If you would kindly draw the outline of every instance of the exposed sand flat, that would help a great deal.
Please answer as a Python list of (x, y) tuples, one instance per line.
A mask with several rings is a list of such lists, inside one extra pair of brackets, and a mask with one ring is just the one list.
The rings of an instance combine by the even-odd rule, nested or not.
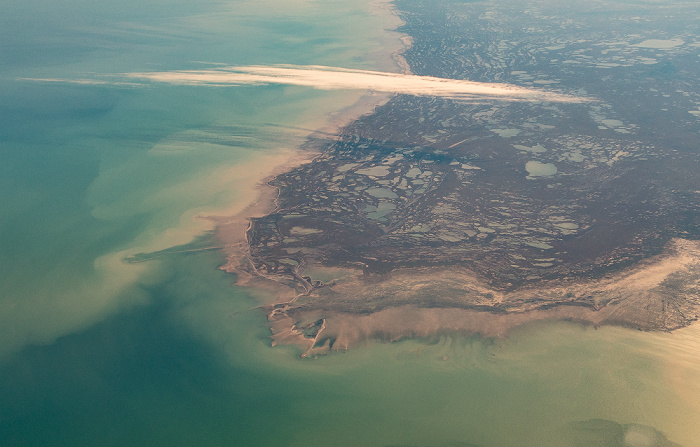
[(366, 279), (359, 275), (339, 280), (334, 286), (316, 291), (285, 305), (277, 306), (271, 316), (274, 343), (291, 343), (303, 346), (307, 354), (348, 349), (370, 338), (392, 341), (407, 337), (427, 337), (446, 331), (473, 333), (498, 337), (505, 336), (509, 330), (524, 323), (540, 320), (574, 320), (599, 325), (607, 324), (628, 326), (646, 330), (672, 330), (686, 326), (698, 319), (700, 307), (700, 242), (674, 239), (663, 253), (638, 265), (600, 279), (580, 281), (543, 281), (536, 286), (505, 292), (490, 289), (485, 283), (465, 269), (453, 268), (408, 269), (396, 271), (384, 277)]

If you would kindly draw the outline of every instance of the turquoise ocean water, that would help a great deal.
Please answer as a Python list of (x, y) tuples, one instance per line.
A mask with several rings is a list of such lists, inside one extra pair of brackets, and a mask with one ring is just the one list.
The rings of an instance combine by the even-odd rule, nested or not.
[(353, 104), (356, 94), (280, 86), (212, 87), (95, 85), (29, 81), (17, 78), (100, 79), (101, 74), (207, 68), (208, 64), (315, 64), (366, 69), (386, 69), (387, 28), (394, 24), (368, 0), (228, 1), (30, 1), (4, 3), (0, 28), (0, 446), (49, 445), (358, 446), (513, 446), (660, 445), (660, 433), (683, 446), (700, 445), (700, 329), (693, 327), (670, 334), (651, 334), (617, 328), (596, 329), (568, 323), (549, 323), (520, 328), (505, 341), (452, 335), (388, 344), (370, 343), (359, 349), (313, 360), (300, 360), (294, 348), (270, 348), (264, 314), (254, 308), (259, 299), (233, 285), (235, 278), (216, 269), (224, 260), (218, 251), (175, 252), (148, 262), (126, 263), (124, 257), (190, 243), (197, 247), (211, 244), (211, 222), (196, 216), (226, 214), (249, 200), (250, 188), (270, 164), (304, 141), (305, 129), (320, 125), (328, 114)]

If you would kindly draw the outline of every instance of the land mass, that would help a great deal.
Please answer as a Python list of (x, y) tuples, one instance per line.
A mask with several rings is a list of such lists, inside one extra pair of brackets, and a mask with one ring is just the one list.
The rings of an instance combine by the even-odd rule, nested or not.
[(307, 147), (319, 154), (310, 162), (277, 176), (268, 183), (279, 190), (274, 211), (252, 219), (246, 233), (247, 251), (230, 251), (227, 269), (251, 273), (258, 283), (272, 281), (294, 291), (290, 297), (268, 307), (275, 341), (303, 344), (306, 355), (349, 347), (368, 336), (395, 339), (450, 330), (498, 335), (523, 322), (550, 318), (625, 325), (647, 330), (674, 330), (698, 319), (700, 308), (700, 158), (697, 147), (700, 125), (699, 54), (697, 4), (633, 6), (595, 1), (607, 14), (589, 14), (591, 6), (527, 1), (466, 2), (432, 1), (397, 1), (410, 46), (402, 53), (413, 74), (545, 88), (592, 101), (571, 104), (475, 102), (399, 95), (327, 138), (311, 138)]

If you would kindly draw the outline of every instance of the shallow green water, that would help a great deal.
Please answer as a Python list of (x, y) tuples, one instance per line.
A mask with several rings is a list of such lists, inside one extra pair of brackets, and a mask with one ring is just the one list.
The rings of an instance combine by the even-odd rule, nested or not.
[(697, 329), (657, 335), (614, 328), (592, 329), (562, 322), (522, 328), (506, 340), (484, 340), (477, 337), (444, 336), (429, 340), (385, 344), (371, 343), (360, 349), (313, 360), (298, 360), (293, 349), (270, 349), (263, 316), (251, 308), (257, 300), (230, 287), (230, 278), (215, 268), (221, 260), (213, 253), (201, 252), (162, 259), (167, 274), (157, 285), (143, 286), (151, 301), (106, 319), (86, 330), (68, 335), (49, 346), (27, 348), (3, 365), (1, 430), (6, 445), (36, 445), (49, 439), (51, 445), (140, 445), (370, 445), (492, 445), (496, 446), (623, 445), (597, 432), (596, 443), (575, 443), (590, 436), (590, 429), (577, 429), (573, 422), (603, 419), (619, 424), (639, 424), (656, 427), (677, 442), (692, 446), (699, 415), (700, 370), (697, 366)]
[[(149, 299), (131, 285), (159, 273), (156, 265), (123, 265), (122, 257), (140, 251), (151, 251), (186, 242), (213, 224), (193, 217), (221, 212), (249, 199), (245, 195), (267, 159), (302, 142), (306, 132), (287, 127), (316, 125), (326, 114), (351, 104), (352, 96), (344, 92), (320, 92), (302, 88), (267, 86), (232, 88), (210, 88), (147, 86), (138, 88), (109, 85), (75, 85), (59, 82), (32, 82), (16, 78), (100, 79), (101, 74), (208, 66), (195, 60), (236, 64), (289, 62), (338, 64), (344, 60), (361, 69), (374, 64), (364, 51), (380, 44), (381, 17), (370, 14), (365, 3), (325, 2), (315, 6), (308, 2), (253, 2), (158, 4), (126, 4), (65, 2), (58, 11), (54, 2), (14, 3), (3, 19), (3, 59), (15, 63), (5, 66), (0, 81), (0, 185), (4, 194), (0, 198), (2, 303), (9, 311), (0, 313), (0, 354), (32, 342), (49, 342), (55, 337), (86, 326), (126, 306)], [(355, 41), (345, 41), (352, 33), (359, 33)], [(364, 30), (375, 26), (374, 35)]]
[(49, 2), (40, 0), (10, 3), (0, 19), (1, 55), (5, 62), (0, 77), (0, 427), (0, 445), (322, 445), (509, 446), (626, 445), (651, 445), (652, 426), (683, 446), (698, 445), (695, 428), (700, 422), (700, 330), (693, 328), (673, 334), (649, 334), (615, 328), (593, 329), (562, 322), (521, 328), (505, 341), (452, 335), (390, 344), (370, 343), (361, 349), (303, 362), (293, 348), (270, 348), (265, 320), (248, 291), (232, 286), (234, 278), (216, 269), (223, 261), (217, 251), (170, 254), (149, 262), (124, 264), (124, 257), (186, 243), (199, 235), (204, 247), (211, 224), (194, 216), (222, 213), (239, 205), (263, 160), (303, 141), (304, 134), (287, 126), (311, 126), (352, 99), (348, 94), (275, 86), (216, 88), (157, 86), (142, 88), (27, 82), (15, 78), (82, 78), (104, 73), (201, 67), (201, 62), (318, 64), (374, 69), (382, 64), (372, 52), (380, 47), (386, 22), (361, 1), (229, 2)]

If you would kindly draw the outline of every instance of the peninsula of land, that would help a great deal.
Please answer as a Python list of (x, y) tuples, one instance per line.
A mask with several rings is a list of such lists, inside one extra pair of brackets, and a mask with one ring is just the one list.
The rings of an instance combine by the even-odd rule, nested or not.
[(566, 319), (601, 324), (625, 325), (645, 330), (674, 330), (698, 320), (700, 308), (700, 155), (697, 144), (700, 129), (699, 24), (683, 13), (684, 4), (670, 6), (648, 5), (601, 16), (587, 13), (588, 5), (562, 5), (553, 0), (533, 4), (525, 1), (464, 2), (432, 1), (396, 2), (409, 45), (402, 54), (410, 70), (417, 75), (534, 87), (591, 99), (581, 103), (470, 101), (398, 94), (332, 135), (316, 134), (306, 145), (314, 158), (269, 180), (277, 195), (270, 208), (251, 219), (243, 246), (229, 250), (226, 269), (250, 275), (249, 284), (281, 286), (287, 293), (268, 309), (275, 342), (304, 345), (305, 355), (347, 348), (367, 338), (395, 339), (433, 334), (448, 330), (500, 336), (516, 325), (539, 319)]

